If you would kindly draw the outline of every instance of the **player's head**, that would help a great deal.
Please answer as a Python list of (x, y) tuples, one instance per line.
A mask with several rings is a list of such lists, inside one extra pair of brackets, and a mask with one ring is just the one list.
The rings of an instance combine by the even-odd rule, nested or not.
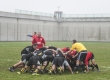
[(68, 47), (63, 48), (62, 50), (64, 53), (70, 50), (70, 48)]
[(73, 43), (73, 44), (77, 42), (74, 38)]
[(34, 35), (38, 34), (36, 33), (38, 32), (34, 32)]
[(38, 37), (41, 37), (41, 32), (38, 32)]
[(36, 49), (37, 48), (37, 44), (35, 44), (37, 43), (33, 44), (33, 48)]

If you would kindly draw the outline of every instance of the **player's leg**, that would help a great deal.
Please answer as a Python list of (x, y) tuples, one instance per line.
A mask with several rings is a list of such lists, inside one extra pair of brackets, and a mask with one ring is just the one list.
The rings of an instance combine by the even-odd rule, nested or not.
[(99, 72), (100, 70), (98, 66), (95, 62), (95, 59), (92, 59), (91, 62), (96, 68)]
[(64, 59), (61, 57), (56, 58), (59, 60), (57, 60), (58, 66), (58, 68), (60, 75), (63, 71), (63, 67), (62, 66), (64, 62)]
[(52, 63), (52, 67), (49, 67), (48, 73), (51, 74), (53, 73), (51, 72), (56, 70), (57, 60), (57, 58), (55, 57)]
[(36, 58), (37, 59), (33, 61), (33, 65), (36, 67), (32, 74), (33, 75), (39, 75), (38, 72), (41, 71), (41, 66), (40, 61)]
[(87, 52), (82, 52), (81, 56), (80, 57), (80, 64), (82, 68), (84, 73), (86, 72), (85, 64), (83, 62), (85, 59)]
[(13, 72), (15, 68), (16, 68), (21, 65), (23, 65), (23, 63), (24, 62), (20, 61), (19, 62), (15, 64), (11, 67), (8, 69), (12, 72)]
[(72, 69), (69, 64), (65, 59), (64, 64), (67, 68), (68, 66), (68, 68), (73, 75), (73, 73)]

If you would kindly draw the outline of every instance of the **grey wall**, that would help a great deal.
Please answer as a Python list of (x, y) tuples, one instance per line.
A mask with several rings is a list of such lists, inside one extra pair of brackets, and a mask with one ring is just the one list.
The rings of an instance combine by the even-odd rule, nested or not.
[[(28, 34), (33, 34), (33, 32), (41, 32), (43, 37), (44, 37), (46, 41), (65, 41), (65, 40), (69, 41), (75, 39), (77, 39), (79, 41), (110, 41), (110, 19), (108, 18), (95, 18), (93, 21), (92, 19), (94, 18), (90, 18), (84, 19), (86, 18), (78, 19), (78, 17), (76, 21), (76, 17), (74, 20), (72, 18), (71, 21), (67, 20), (62, 20), (59, 24), (55, 18), (48, 17), (44, 17), (24, 15), (17, 14), (11, 13), (0, 12), (0, 41), (31, 41), (31, 38), (26, 36)], [(84, 21), (81, 21), (82, 20)]]

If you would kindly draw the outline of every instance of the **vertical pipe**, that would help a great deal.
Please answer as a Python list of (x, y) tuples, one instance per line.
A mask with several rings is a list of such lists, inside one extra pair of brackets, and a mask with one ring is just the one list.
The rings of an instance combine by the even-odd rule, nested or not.
[(14, 42), (15, 40), (15, 22), (14, 24)]
[(17, 40), (18, 42), (18, 38), (19, 28), (19, 19), (17, 17), (17, 29), (16, 27), (17, 31)]
[(8, 22), (7, 24), (7, 42), (8, 40)]
[(0, 23), (0, 42), (1, 40), (1, 21)]

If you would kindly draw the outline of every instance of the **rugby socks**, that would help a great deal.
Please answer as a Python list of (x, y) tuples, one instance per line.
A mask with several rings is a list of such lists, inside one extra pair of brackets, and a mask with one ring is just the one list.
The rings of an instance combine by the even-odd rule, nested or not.
[(13, 69), (16, 67), (12, 66)]
[(45, 66), (42, 66), (42, 70), (44, 70)]
[(28, 67), (24, 69), (26, 70), (24, 71), (28, 71), (30, 68), (30, 67)]
[(99, 69), (99, 68), (97, 64), (95, 65), (94, 65), (97, 69), (98, 71)]
[(21, 70), (22, 73), (26, 71), (25, 67), (24, 69), (23, 67)]
[(78, 71), (79, 65), (76, 64), (76, 71)]
[(39, 70), (37, 69), (35, 69), (34, 73), (38, 73)]
[(50, 66), (49, 69), (49, 71), (52, 71), (52, 66)]
[(88, 66), (92, 67), (92, 70), (94, 70), (94, 65), (92, 64)]
[(50, 66), (48, 72), (50, 74), (52, 74), (52, 66)]
[(86, 71), (85, 66), (83, 63), (81, 66), (84, 72), (85, 69)]

